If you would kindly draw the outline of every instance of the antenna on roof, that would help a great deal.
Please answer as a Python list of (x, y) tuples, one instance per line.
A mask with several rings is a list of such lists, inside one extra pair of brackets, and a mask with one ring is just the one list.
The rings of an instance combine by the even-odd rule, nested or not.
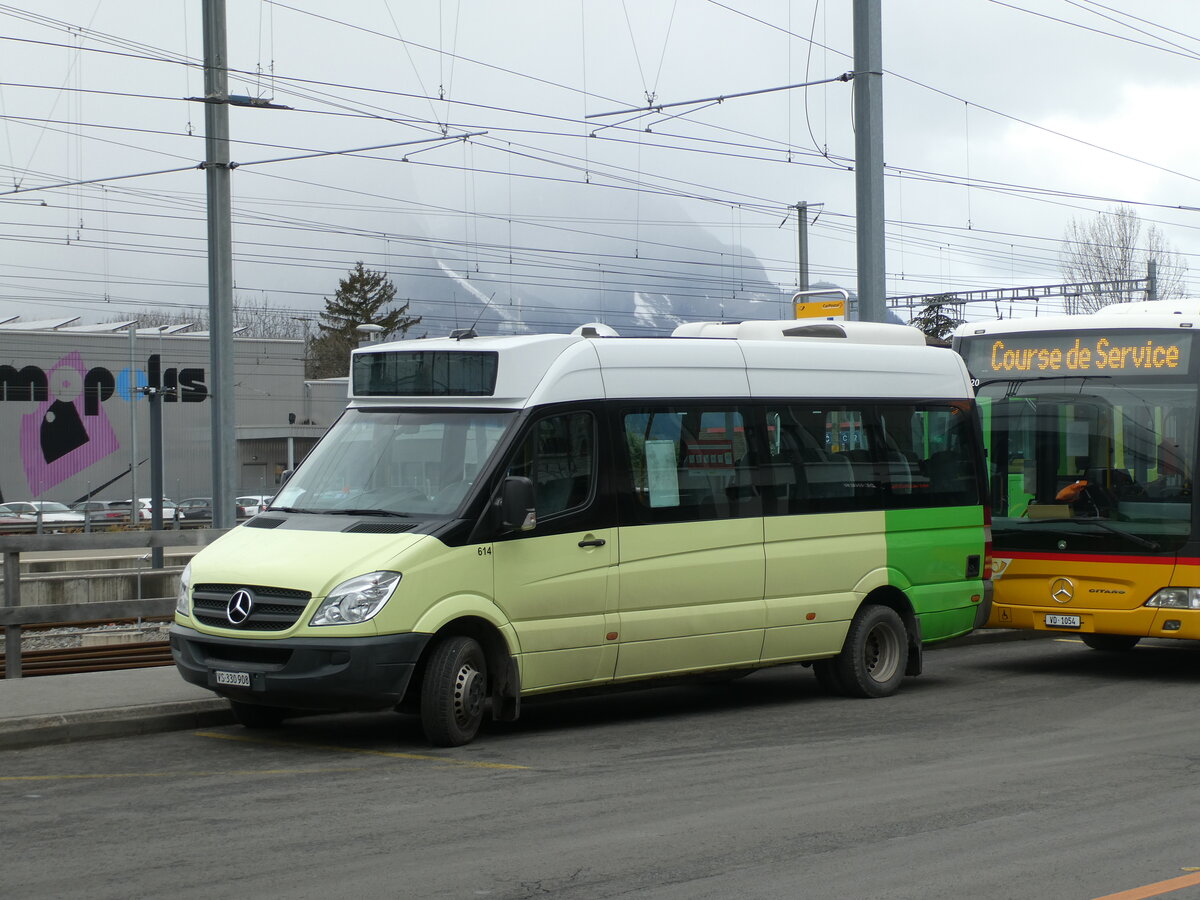
[(478, 336), (475, 327), (491, 304), (496, 292), (493, 292), (472, 324), (466, 329), (456, 329), (449, 334), (452, 339), (459, 340), (474, 338)]

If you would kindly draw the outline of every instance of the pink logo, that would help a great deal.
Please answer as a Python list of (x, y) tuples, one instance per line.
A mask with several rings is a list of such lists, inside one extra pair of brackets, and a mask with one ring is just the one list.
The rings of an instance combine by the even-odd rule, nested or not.
[(102, 405), (94, 402), (95, 415), (85, 415), (84, 378), (87, 370), (78, 352), (72, 352), (61, 359), (47, 374), (48, 398), (32, 413), (22, 416), (20, 430), (20, 442), (23, 465), (31, 494), (36, 497), (71, 478), (120, 449), (120, 444)]

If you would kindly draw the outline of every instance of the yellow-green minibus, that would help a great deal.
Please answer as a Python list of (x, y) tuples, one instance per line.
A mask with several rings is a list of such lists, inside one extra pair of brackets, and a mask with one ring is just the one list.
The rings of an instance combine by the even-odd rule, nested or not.
[(971, 387), (961, 359), (904, 325), (793, 321), (687, 325), (668, 338), (620, 338), (601, 326), (584, 326), (571, 335), (475, 336), (369, 345), (353, 352), (347, 409), (263, 511), (200, 552), (184, 571), (170, 643), (183, 677), (229, 698), (238, 719), (249, 727), (277, 725), (289, 712), (393, 708), (418, 715), (431, 743), (452, 747), (473, 740), (486, 716), (514, 720), (525, 696), (674, 677), (730, 678), (786, 662), (810, 664), (824, 688), (839, 694), (881, 698), (921, 671), (923, 645), (967, 633), (987, 618), (990, 592), (982, 455)]

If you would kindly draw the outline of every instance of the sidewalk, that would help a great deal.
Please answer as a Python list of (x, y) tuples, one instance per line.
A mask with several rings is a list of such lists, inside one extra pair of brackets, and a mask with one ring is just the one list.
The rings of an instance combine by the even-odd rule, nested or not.
[[(51, 744), (231, 724), (234, 720), (228, 703), (211, 692), (184, 681), (173, 666), (85, 674), (46, 676), (0, 681), (0, 751)], [(982, 630), (946, 643), (945, 647), (1031, 639), (1044, 636), (1047, 632), (1004, 630)]]
[(0, 750), (13, 749), (99, 738), (118, 737), (231, 723), (233, 719), (228, 703), (211, 692), (185, 682), (173, 666), (83, 674), (44, 676), (0, 681)]

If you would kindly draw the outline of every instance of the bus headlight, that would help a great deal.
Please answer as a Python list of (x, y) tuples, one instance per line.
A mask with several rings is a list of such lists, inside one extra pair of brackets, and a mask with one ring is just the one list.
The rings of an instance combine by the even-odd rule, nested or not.
[(190, 590), (191, 574), (190, 561), (185, 567), (180, 576), (175, 609), (176, 613), (185, 616), (190, 615)]
[(1178, 609), (1200, 609), (1200, 588), (1188, 588), (1177, 587), (1173, 588), (1165, 588), (1157, 592), (1146, 602), (1145, 606), (1150, 607)]
[(382, 571), (352, 578), (335, 587), (321, 604), (309, 624), (316, 626), (362, 623), (374, 617), (391, 596), (401, 579), (401, 573)]

